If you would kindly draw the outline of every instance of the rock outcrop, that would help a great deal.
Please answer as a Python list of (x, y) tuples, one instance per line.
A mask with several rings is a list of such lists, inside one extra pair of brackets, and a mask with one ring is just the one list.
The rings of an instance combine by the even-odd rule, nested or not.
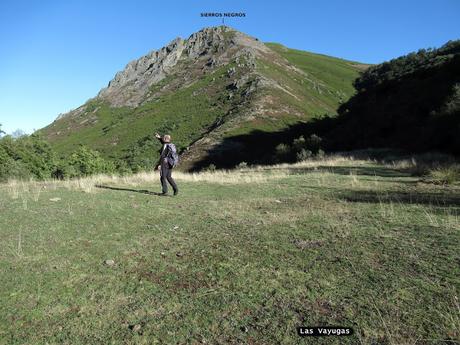
[(159, 50), (153, 51), (142, 57), (127, 64), (124, 70), (117, 73), (113, 79), (109, 82), (108, 86), (100, 91), (97, 98), (105, 100), (115, 107), (126, 106), (135, 107), (143, 101), (150, 87), (161, 81), (169, 75), (184, 72), (177, 69), (179, 62), (193, 64), (200, 63), (209, 70), (214, 69), (227, 63), (234, 57), (245, 56), (252, 60), (258, 56), (274, 54), (264, 44), (254, 38), (225, 26), (206, 28), (191, 35), (188, 39), (176, 38), (167, 45)]

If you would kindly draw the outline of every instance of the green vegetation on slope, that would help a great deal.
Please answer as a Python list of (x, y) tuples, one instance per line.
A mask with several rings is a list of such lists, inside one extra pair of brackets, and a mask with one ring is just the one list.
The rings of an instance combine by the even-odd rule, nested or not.
[(313, 84), (308, 86), (310, 92), (312, 85), (316, 85), (317, 90), (326, 89), (320, 95), (322, 100), (332, 107), (335, 114), (337, 106), (340, 102), (344, 102), (355, 93), (352, 82), (359, 76), (359, 72), (365, 69), (368, 65), (319, 54), (287, 48), (279, 44), (273, 43), (267, 43), (267, 46), (274, 50), (295, 66), (305, 72)]
[[(120, 158), (126, 154), (138, 140), (150, 136), (156, 131), (162, 133), (168, 132), (174, 137), (174, 141), (180, 150), (199, 138), (217, 121), (225, 115), (233, 103), (226, 98), (227, 94), (223, 91), (228, 81), (227, 70), (235, 64), (229, 64), (220, 68), (210, 75), (206, 75), (192, 84), (161, 96), (145, 103), (134, 109), (126, 107), (114, 108), (99, 100), (88, 101), (86, 113), (92, 113), (96, 120), (89, 124), (79, 125), (82, 119), (78, 117), (63, 118), (51, 124), (53, 132), (62, 131), (67, 133), (66, 138), (60, 137), (56, 142), (51, 136), (50, 141), (61, 155), (65, 155), (72, 151), (76, 145), (82, 143), (98, 150), (107, 157)], [(244, 73), (244, 69), (238, 69), (239, 73)], [(51, 127), (42, 130), (46, 133)], [(147, 153), (154, 156), (156, 152)]]
[(253, 130), (272, 132), (283, 130), (301, 121), (307, 121), (325, 114), (335, 115), (340, 104), (354, 94), (353, 82), (358, 76), (364, 65), (357, 63), (332, 57), (291, 49), (275, 43), (266, 43), (266, 45), (284, 58), (298, 69), (287, 69), (272, 60), (257, 59), (257, 72), (271, 80), (275, 81), (280, 87), (269, 88), (258, 92), (258, 100), (265, 105), (264, 113), (238, 127), (226, 132), (225, 137), (250, 134)]
[[(157, 176), (115, 180), (0, 185), (0, 239), (0, 344), (69, 343), (73, 344), (210, 343), (294, 344), (303, 341), (296, 335), (296, 327), (302, 325), (338, 325), (354, 327), (355, 335), (351, 337), (315, 339), (316, 344), (432, 344), (453, 342), (460, 337), (459, 301), (459, 189), (421, 183), (400, 169), (358, 161), (325, 161), (261, 170), (180, 177), (181, 194), (174, 198), (145, 194), (142, 190), (159, 190)], [(102, 183), (119, 189), (97, 189), (94, 183)], [(86, 186), (89, 193), (84, 193), (74, 186)]]

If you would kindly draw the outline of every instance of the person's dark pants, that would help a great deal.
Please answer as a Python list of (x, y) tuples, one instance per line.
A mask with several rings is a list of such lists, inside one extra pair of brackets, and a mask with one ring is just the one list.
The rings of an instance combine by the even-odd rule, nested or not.
[(168, 190), (168, 186), (167, 181), (171, 185), (175, 193), (179, 192), (178, 191), (177, 185), (171, 175), (172, 171), (172, 170), (167, 162), (162, 162), (161, 165), (160, 175), (160, 179), (162, 187), (162, 192), (167, 194)]

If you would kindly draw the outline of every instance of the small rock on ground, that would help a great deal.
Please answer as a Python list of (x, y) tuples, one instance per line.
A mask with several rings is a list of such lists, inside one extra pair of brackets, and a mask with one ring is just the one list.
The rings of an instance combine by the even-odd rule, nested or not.
[(109, 266), (113, 266), (115, 264), (114, 260), (110, 259), (106, 260), (105, 259), (104, 263)]

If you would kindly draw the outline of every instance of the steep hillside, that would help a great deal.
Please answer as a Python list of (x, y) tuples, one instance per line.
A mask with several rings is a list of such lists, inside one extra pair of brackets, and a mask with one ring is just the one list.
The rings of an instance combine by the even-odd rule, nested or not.
[(437, 49), (421, 50), (369, 68), (354, 84), (357, 90), (356, 94), (339, 108), (339, 117), (317, 121), (310, 131), (320, 130), (329, 150), (348, 150), (375, 147), (395, 148), (413, 152), (440, 151), (460, 155), (460, 41), (452, 41)]
[(149, 167), (156, 158), (152, 132), (169, 132), (183, 155), (183, 169), (196, 167), (213, 157), (221, 157), (228, 151), (234, 154), (244, 150), (244, 143), (230, 140), (223, 146), (221, 141), (257, 130), (268, 132), (281, 130), (290, 125), (307, 120), (324, 113), (334, 114), (339, 104), (347, 100), (353, 93), (352, 83), (363, 65), (334, 58), (289, 49), (277, 44), (265, 44), (254, 38), (225, 26), (202, 29), (186, 39), (177, 38), (165, 47), (129, 63), (123, 71), (117, 73), (112, 81), (93, 98), (80, 107), (60, 117), (40, 131), (62, 156), (72, 152), (79, 143), (100, 151), (106, 157), (125, 160), (132, 166)]

